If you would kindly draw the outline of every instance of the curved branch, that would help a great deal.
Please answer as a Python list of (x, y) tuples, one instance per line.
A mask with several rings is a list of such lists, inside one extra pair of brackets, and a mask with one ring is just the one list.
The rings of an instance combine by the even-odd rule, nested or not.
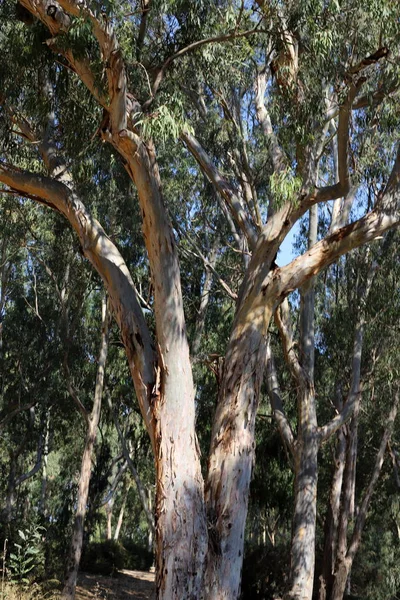
[(68, 220), (78, 235), (83, 252), (103, 279), (111, 300), (115, 317), (120, 328), (141, 410), (152, 441), (154, 443), (153, 420), (150, 404), (154, 386), (157, 360), (153, 347), (149, 331), (136, 296), (134, 284), (125, 262), (116, 247), (106, 234), (97, 220), (93, 218), (76, 194), (66, 185), (54, 179), (40, 175), (15, 169), (4, 163), (0, 163), (0, 181), (22, 195), (27, 195), (63, 214)]
[(181, 49), (172, 55), (168, 57), (158, 71), (158, 72), (152, 87), (152, 96), (145, 104), (147, 107), (155, 96), (164, 77), (166, 71), (172, 62), (188, 53), (193, 51), (202, 46), (215, 43), (220, 43), (236, 39), (250, 36), (259, 32), (259, 27), (262, 21), (262, 18), (252, 29), (240, 32), (234, 31), (230, 33), (198, 40)]

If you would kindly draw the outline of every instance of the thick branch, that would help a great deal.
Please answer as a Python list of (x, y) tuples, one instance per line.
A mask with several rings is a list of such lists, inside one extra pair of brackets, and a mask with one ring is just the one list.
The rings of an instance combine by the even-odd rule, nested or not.
[(0, 162), (0, 181), (21, 194), (42, 202), (65, 216), (78, 234), (83, 251), (104, 281), (112, 303), (115, 317), (120, 327), (134, 381), (139, 402), (151, 439), (153, 439), (151, 422), (152, 418), (149, 401), (155, 383), (156, 359), (147, 325), (135, 293), (134, 284), (124, 261), (116, 247), (108, 237), (99, 223), (92, 217), (83, 204), (67, 186), (60, 182), (50, 178), (14, 169)]

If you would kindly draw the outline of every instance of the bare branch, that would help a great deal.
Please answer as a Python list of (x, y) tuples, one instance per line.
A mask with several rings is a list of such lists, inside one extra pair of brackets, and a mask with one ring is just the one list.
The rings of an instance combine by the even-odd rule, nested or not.
[(204, 45), (207, 45), (215, 43), (221, 43), (235, 39), (246, 37), (258, 33), (262, 18), (253, 29), (240, 32), (235, 30), (228, 34), (221, 35), (200, 40), (198, 40), (181, 49), (169, 57), (167, 59), (161, 67), (158, 72), (152, 87), (152, 97), (145, 104), (146, 107), (152, 100), (156, 94), (163, 79), (166, 71), (172, 62), (186, 54), (195, 50)]
[(269, 150), (273, 167), (275, 173), (281, 173), (287, 168), (288, 164), (287, 158), (280, 146), (272, 126), (270, 115), (265, 105), (264, 99), (266, 87), (266, 67), (262, 71), (257, 74), (255, 85), (255, 101), (257, 117), (263, 131), (263, 132), (269, 143)]
[(184, 132), (181, 136), (181, 138), (198, 163), (200, 167), (217, 191), (224, 199), (228, 206), (231, 212), (233, 217), (247, 238), (250, 248), (254, 249), (258, 236), (254, 225), (250, 220), (243, 206), (237, 190), (227, 181), (215, 166), (196, 138), (188, 132)]
[(32, 477), (38, 472), (41, 467), (42, 462), (43, 448), (43, 436), (40, 431), (39, 437), (37, 451), (36, 461), (32, 468), (27, 472), (23, 474), (15, 480), (15, 488), (21, 485), (23, 482)]
[(115, 477), (107, 493), (100, 502), (99, 507), (106, 505), (112, 498), (120, 482), (128, 467), (128, 464), (126, 460), (124, 460)]

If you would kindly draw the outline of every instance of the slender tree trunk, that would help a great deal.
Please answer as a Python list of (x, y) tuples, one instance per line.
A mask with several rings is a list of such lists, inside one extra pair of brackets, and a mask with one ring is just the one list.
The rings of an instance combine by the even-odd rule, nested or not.
[[(315, 302), (314, 278), (311, 278), (301, 290), (301, 305), (300, 312), (301, 360), (296, 370), (298, 390), (298, 435), (295, 447), (295, 501), (293, 523), (291, 553), (290, 581), (289, 590), (285, 597), (286, 600), (311, 600), (313, 589), (315, 558), (315, 538), (316, 518), (319, 440), (315, 401), (314, 380), (315, 328), (314, 324)], [(317, 240), (318, 218), (318, 209), (315, 205), (309, 211), (309, 222), (308, 249), (312, 248)]]
[(129, 481), (124, 487), (122, 504), (121, 505), (119, 513), (116, 527), (114, 533), (114, 541), (118, 541), (123, 521), (124, 514), (128, 497), (129, 492), (131, 487), (131, 483)]
[(203, 334), (206, 318), (207, 309), (209, 302), (213, 280), (213, 275), (212, 268), (214, 268), (217, 260), (217, 251), (220, 244), (220, 240), (219, 236), (216, 236), (213, 242), (208, 258), (208, 262), (210, 267), (205, 269), (205, 273), (204, 282), (201, 294), (200, 302), (191, 351), (192, 357), (196, 357), (200, 349), (202, 336)]
[(67, 572), (61, 596), (62, 600), (74, 600), (75, 595), (76, 584), (82, 550), (85, 518), (87, 507), (87, 503), (91, 473), (93, 451), (97, 433), (98, 422), (99, 423), (104, 382), (104, 375), (108, 349), (108, 320), (107, 301), (104, 295), (102, 302), (102, 330), (97, 373), (93, 406), (90, 416), (88, 414), (88, 425), (83, 455), (82, 459), (80, 476), (77, 499), (77, 508), (76, 510), (73, 531), (67, 566)]
[(338, 530), (340, 511), (340, 501), (342, 489), (343, 477), (346, 458), (346, 439), (344, 431), (344, 426), (338, 431), (335, 458), (335, 466), (330, 493), (328, 510), (325, 523), (325, 533), (322, 572), (320, 579), (319, 600), (325, 600), (330, 597), (332, 587), (337, 544)]
[(399, 402), (399, 394), (396, 393), (395, 401), (388, 416), (387, 422), (376, 458), (375, 463), (368, 486), (366, 490), (357, 516), (350, 544), (346, 553), (340, 552), (337, 560), (331, 596), (329, 600), (342, 600), (345, 592), (347, 580), (360, 545), (362, 534), (367, 516), (367, 512), (369, 507), (374, 489), (379, 477), (382, 468), (385, 452), (393, 430), (394, 422), (396, 418)]
[(107, 526), (106, 539), (111, 541), (112, 537), (112, 524), (113, 504), (113, 499), (111, 498), (107, 503), (105, 508), (106, 512), (107, 522)]
[(44, 440), (43, 456), (42, 461), (42, 473), (41, 492), (38, 510), (43, 519), (47, 518), (46, 517), (46, 499), (47, 491), (48, 475), (47, 471), (48, 461), (49, 446), (50, 428), (50, 409), (46, 408), (46, 428)]

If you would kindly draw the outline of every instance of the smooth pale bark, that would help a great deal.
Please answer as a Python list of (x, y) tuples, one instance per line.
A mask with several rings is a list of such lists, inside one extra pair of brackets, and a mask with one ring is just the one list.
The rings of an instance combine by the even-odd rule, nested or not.
[(46, 503), (47, 495), (48, 473), (47, 469), (48, 465), (49, 444), (50, 434), (50, 409), (46, 410), (44, 443), (42, 463), (42, 473), (41, 492), (39, 504), (38, 509), (39, 514), (44, 518), (46, 517)]
[(127, 501), (129, 492), (131, 487), (131, 483), (127, 482), (124, 486), (123, 493), (123, 498), (122, 502), (118, 516), (117, 524), (115, 528), (114, 535), (114, 541), (118, 541), (122, 525)]
[(87, 429), (84, 449), (82, 457), (79, 483), (77, 497), (77, 506), (75, 514), (72, 537), (66, 571), (66, 576), (63, 589), (61, 595), (61, 600), (74, 600), (75, 596), (76, 583), (82, 551), (84, 528), (84, 524), (87, 508), (87, 504), (92, 466), (93, 451), (96, 438), (98, 425), (100, 417), (104, 383), (104, 376), (108, 350), (108, 325), (109, 317), (107, 309), (107, 300), (104, 294), (102, 301), (102, 311), (101, 338), (99, 354), (94, 397), (92, 410), (87, 420), (88, 425)]
[[(295, 364), (290, 359), (286, 350), (286, 355), (295, 377), (298, 390), (298, 432), (294, 454), (295, 478), (295, 500), (292, 530), (291, 561), (288, 592), (285, 596), (285, 600), (311, 600), (313, 589), (315, 558), (315, 538), (318, 470), (318, 453), (320, 441), (316, 413), (314, 385), (314, 356), (315, 352), (314, 313), (315, 297), (314, 278), (310, 278), (301, 290), (300, 317), (300, 336), (301, 362)], [(312, 249), (317, 240), (318, 220), (318, 206), (313, 206), (309, 213), (308, 249)], [(279, 331), (283, 334), (282, 326)]]
[(106, 514), (107, 527), (106, 528), (106, 539), (111, 541), (112, 537), (112, 526), (113, 504), (113, 498), (111, 498), (107, 503), (105, 508)]

